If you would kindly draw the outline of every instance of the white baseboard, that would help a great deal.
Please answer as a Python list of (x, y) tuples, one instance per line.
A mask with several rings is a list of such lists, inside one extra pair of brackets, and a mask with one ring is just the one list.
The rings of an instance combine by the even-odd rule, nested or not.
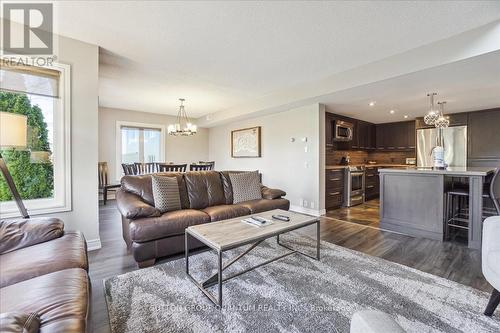
[(96, 250), (101, 249), (101, 242), (99, 238), (98, 239), (88, 240), (87, 241), (87, 251), (92, 251)]
[(294, 205), (290, 205), (290, 210), (296, 212), (314, 216), (318, 216), (318, 217), (326, 214), (326, 209), (318, 210), (313, 209), (299, 206)]

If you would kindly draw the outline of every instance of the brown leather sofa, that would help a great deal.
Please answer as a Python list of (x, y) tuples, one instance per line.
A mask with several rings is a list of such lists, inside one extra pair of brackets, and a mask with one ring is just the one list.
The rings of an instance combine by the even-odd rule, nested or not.
[[(215, 171), (201, 171), (181, 173), (160, 173), (158, 175), (175, 176), (178, 181), (182, 209), (161, 214), (154, 206), (151, 175), (129, 176), (124, 176), (121, 181), (121, 189), (117, 191), (116, 198), (118, 208), (122, 215), (122, 225), (123, 237), (127, 245), (132, 251), (134, 258), (141, 268), (153, 265), (156, 259), (184, 252), (184, 231), (188, 226), (228, 219), (275, 209), (281, 209), (288, 210), (290, 204), (287, 199), (281, 198), (287, 194), (281, 190), (271, 189), (261, 186), (262, 199), (255, 200), (233, 204), (233, 193), (228, 171), (219, 172)], [(192, 249), (203, 245), (194, 239)]]
[(8, 330), (20, 324), (21, 317), (36, 314), (36, 319), (30, 318), (30, 322), (36, 324), (35, 330), (27, 329), (22, 332), (38, 331), (38, 324), (40, 332), (87, 332), (87, 322), (89, 306), (89, 293), (90, 285), (87, 272), (88, 268), (86, 245), (83, 235), (79, 232), (72, 232), (64, 231), (64, 225), (61, 220), (54, 218), (34, 218), (17, 220), (1, 220), (0, 225), (0, 311), (2, 318), (2, 329)]

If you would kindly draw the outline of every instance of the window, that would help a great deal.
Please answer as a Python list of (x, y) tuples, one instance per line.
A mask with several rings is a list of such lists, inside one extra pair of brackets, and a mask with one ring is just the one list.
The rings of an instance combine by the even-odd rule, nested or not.
[(156, 129), (132, 127), (121, 127), (122, 141), (122, 156), (121, 163), (150, 162), (160, 162), (160, 151), (161, 129)]
[[(26, 115), (28, 123), (28, 139), (26, 148), (16, 148), (2, 149), (2, 154), (26, 207), (31, 215), (67, 211), (71, 209), (70, 151), (70, 68), (66, 65), (56, 65), (48, 67), (38, 67), (15, 64), (2, 59), (2, 66), (0, 70), (0, 111)], [(13, 201), (10, 192), (4, 179), (0, 176), (0, 217), (20, 216), (17, 207)]]
[(121, 167), (121, 163), (152, 162), (164, 162), (165, 140), (165, 126), (152, 124), (123, 122), (119, 121), (116, 126), (117, 130), (117, 165), (116, 167), (118, 178), (124, 173)]

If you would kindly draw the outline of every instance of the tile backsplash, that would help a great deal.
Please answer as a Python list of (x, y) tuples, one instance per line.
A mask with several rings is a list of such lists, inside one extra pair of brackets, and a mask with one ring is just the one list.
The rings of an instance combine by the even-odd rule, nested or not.
[(341, 158), (349, 155), (351, 164), (364, 164), (370, 161), (376, 161), (377, 163), (392, 164), (405, 164), (406, 158), (410, 158), (415, 157), (415, 153), (410, 151), (406, 152), (377, 152), (355, 151), (326, 151), (326, 165), (336, 165), (340, 163)]

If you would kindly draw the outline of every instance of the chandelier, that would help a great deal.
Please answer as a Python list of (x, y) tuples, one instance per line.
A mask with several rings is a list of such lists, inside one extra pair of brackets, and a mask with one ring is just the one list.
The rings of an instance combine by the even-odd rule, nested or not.
[(436, 120), (439, 118), (439, 112), (435, 107), (434, 100), (434, 96), (438, 94), (436, 93), (428, 93), (427, 96), (429, 97), (430, 101), (430, 105), (429, 110), (425, 116), (424, 117), (424, 123), (428, 125), (435, 125)]
[(197, 126), (191, 123), (188, 117), (183, 104), (186, 99), (180, 98), (180, 102), (181, 102), (177, 116), (177, 123), (168, 125), (168, 134), (175, 136), (189, 136), (193, 135), (197, 133)]
[(442, 101), (444, 102), (438, 102), (439, 108), (439, 115), (434, 124), (436, 128), (438, 128), (440, 129), (449, 127), (450, 122), (448, 118), (444, 116), (444, 106), (446, 103), (446, 101)]

